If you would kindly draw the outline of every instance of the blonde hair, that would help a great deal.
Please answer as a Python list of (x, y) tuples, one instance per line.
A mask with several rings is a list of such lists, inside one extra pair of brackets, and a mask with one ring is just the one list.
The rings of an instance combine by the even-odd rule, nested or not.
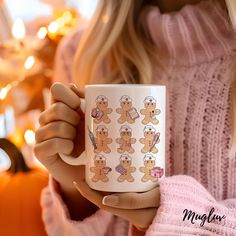
[[(151, 81), (152, 69), (150, 57), (151, 47), (150, 40), (145, 41), (145, 35), (138, 20), (137, 20), (142, 8), (143, 0), (121, 0), (117, 1), (105, 0), (100, 0), (95, 14), (81, 39), (75, 58), (74, 71), (74, 78), (79, 78), (79, 85), (83, 86), (86, 84), (95, 83), (150, 83)], [(108, 69), (110, 73), (105, 73)], [(97, 78), (101, 78), (98, 82)]]
[[(152, 73), (152, 66), (151, 62), (153, 58), (158, 62), (158, 53), (151, 43), (148, 35), (143, 30), (139, 20), (141, 11), (144, 7), (144, 3), (148, 5), (148, 0), (100, 0), (97, 9), (88, 27), (81, 38), (74, 62), (73, 76), (80, 86), (83, 87), (87, 84), (98, 83), (151, 83)], [(236, 150), (236, 75), (233, 80), (231, 93), (232, 97), (232, 145), (231, 154), (235, 156)], [(225, 0), (233, 27), (236, 29), (236, 0)], [(161, 63), (158, 64), (161, 68)]]

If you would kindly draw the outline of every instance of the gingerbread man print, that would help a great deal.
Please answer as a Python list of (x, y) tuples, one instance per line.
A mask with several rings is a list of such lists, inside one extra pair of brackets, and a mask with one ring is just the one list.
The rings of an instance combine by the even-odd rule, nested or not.
[(142, 177), (141, 181), (144, 182), (150, 181), (155, 182), (157, 181), (157, 178), (153, 176), (152, 175), (152, 171), (155, 167), (155, 157), (151, 154), (146, 154), (144, 158), (144, 167), (141, 167), (139, 168), (140, 172), (144, 173), (143, 177)]
[(99, 95), (96, 99), (96, 108), (93, 109), (91, 114), (94, 119), (94, 121), (97, 125), (98, 124), (102, 122), (103, 122), (107, 124), (111, 122), (111, 121), (108, 115), (113, 112), (111, 108), (108, 108), (108, 98), (103, 95)]
[(101, 153), (99, 152), (110, 153), (111, 151), (111, 149), (107, 145), (112, 143), (112, 139), (110, 138), (108, 138), (108, 129), (103, 125), (99, 125), (96, 130), (96, 139), (95, 137), (96, 146), (95, 153)]
[(143, 131), (145, 137), (140, 139), (140, 143), (144, 144), (144, 146), (141, 151), (143, 153), (151, 152), (153, 153), (157, 153), (158, 151), (158, 150), (155, 146), (156, 144), (160, 142), (159, 135), (160, 137), (160, 133), (156, 133), (156, 129), (151, 125), (146, 125)]
[(125, 180), (129, 182), (133, 182), (134, 180), (132, 173), (136, 171), (136, 168), (131, 166), (132, 164), (132, 160), (130, 156), (126, 154), (122, 154), (120, 158), (120, 163), (116, 168), (116, 170), (120, 175), (117, 180), (119, 181), (117, 182), (124, 182)]
[(132, 130), (129, 126), (125, 125), (123, 125), (120, 129), (120, 138), (117, 138), (116, 141), (120, 146), (117, 150), (118, 153), (124, 153), (125, 151), (129, 153), (134, 153), (134, 147), (133, 149), (132, 144), (136, 143), (136, 139), (134, 138), (132, 138)]
[(160, 114), (160, 110), (156, 108), (156, 100), (151, 96), (147, 96), (144, 101), (144, 106), (145, 108), (140, 110), (140, 113), (145, 116), (143, 120), (142, 121), (143, 124), (148, 124), (150, 122), (155, 125), (159, 123), (158, 119), (155, 117)]
[(120, 113), (120, 118), (118, 119), (118, 123), (122, 124), (126, 122), (128, 122), (130, 124), (134, 123), (137, 118), (139, 118), (139, 115), (136, 109), (136, 108), (133, 107), (132, 100), (128, 95), (123, 95), (120, 100), (120, 108), (117, 108), (116, 111), (119, 115)]
[(106, 166), (106, 159), (103, 155), (99, 154), (95, 156), (94, 161), (94, 167), (90, 167), (90, 171), (94, 173), (94, 175), (92, 179), (93, 182), (99, 182), (97, 181), (108, 182), (109, 180), (108, 176), (107, 178), (108, 173), (112, 170), (111, 168)]

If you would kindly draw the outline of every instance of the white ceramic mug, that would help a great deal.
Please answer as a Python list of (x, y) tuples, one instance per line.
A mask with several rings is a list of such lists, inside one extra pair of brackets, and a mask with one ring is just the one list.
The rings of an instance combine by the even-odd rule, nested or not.
[(85, 138), (85, 151), (81, 156), (76, 158), (60, 154), (61, 158), (67, 163), (73, 165), (86, 165), (86, 181), (91, 188), (96, 190), (114, 192), (140, 192), (147, 191), (158, 185), (158, 179), (165, 177), (165, 130), (166, 108), (166, 87), (157, 85), (120, 85), (108, 84), (106, 85), (88, 85), (85, 89), (85, 100), (82, 100), (81, 107), (85, 114), (85, 123), (86, 127)]

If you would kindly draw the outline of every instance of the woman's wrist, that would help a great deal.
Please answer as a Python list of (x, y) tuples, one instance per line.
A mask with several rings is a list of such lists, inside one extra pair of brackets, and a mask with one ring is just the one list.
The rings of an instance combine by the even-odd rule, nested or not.
[(69, 211), (71, 219), (74, 220), (80, 220), (80, 221), (90, 216), (96, 212), (98, 208), (92, 203), (82, 196), (76, 189), (72, 187), (64, 186), (61, 183), (59, 186), (61, 196)]

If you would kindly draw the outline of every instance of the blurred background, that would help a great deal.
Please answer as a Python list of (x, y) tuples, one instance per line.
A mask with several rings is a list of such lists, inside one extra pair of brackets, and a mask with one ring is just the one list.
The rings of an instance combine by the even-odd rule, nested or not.
[[(60, 78), (55, 74), (60, 74), (61, 63), (61, 59), (68, 50), (68, 43), (89, 21), (97, 5), (97, 0), (0, 0), (0, 201), (0, 236), (29, 235), (45, 235), (42, 232), (38, 234), (30, 232), (21, 234), (20, 231), (3, 231), (9, 220), (7, 214), (12, 218), (11, 214), (15, 214), (17, 210), (16, 204), (22, 204), (20, 192), (16, 190), (26, 186), (27, 178), (32, 178), (32, 171), (36, 176), (40, 176), (41, 183), (35, 182), (34, 187), (38, 188), (38, 195), (34, 206), (39, 208), (39, 196), (42, 188), (47, 185), (48, 178), (47, 173), (36, 159), (33, 153), (34, 137), (35, 131), (39, 125), (38, 120), (39, 115), (48, 105), (50, 101), (49, 90), (52, 83), (58, 80), (62, 81), (64, 77)], [(67, 53), (66, 57), (73, 62), (73, 54)], [(39, 221), (41, 214), (39, 209), (36, 217)], [(71, 50), (76, 49), (76, 40)], [(39, 177), (33, 177), (37, 182)], [(29, 209), (23, 208), (23, 212)], [(67, 65), (69, 69), (71, 65)], [(70, 82), (66, 80), (62, 82)]]
[[(68, 37), (76, 31), (78, 31), (88, 22), (96, 7), (97, 0), (57, 0), (0, 0), (0, 138), (7, 138), (10, 140), (25, 153), (26, 159), (29, 164), (37, 162), (29, 151), (34, 143), (34, 132), (37, 127), (37, 121), (39, 113), (46, 107), (49, 100), (48, 90), (53, 82), (57, 80), (54, 76), (54, 69), (56, 66), (55, 56), (60, 45)], [(5, 169), (9, 167), (9, 159), (6, 158), (4, 153), (0, 151), (0, 170)]]

